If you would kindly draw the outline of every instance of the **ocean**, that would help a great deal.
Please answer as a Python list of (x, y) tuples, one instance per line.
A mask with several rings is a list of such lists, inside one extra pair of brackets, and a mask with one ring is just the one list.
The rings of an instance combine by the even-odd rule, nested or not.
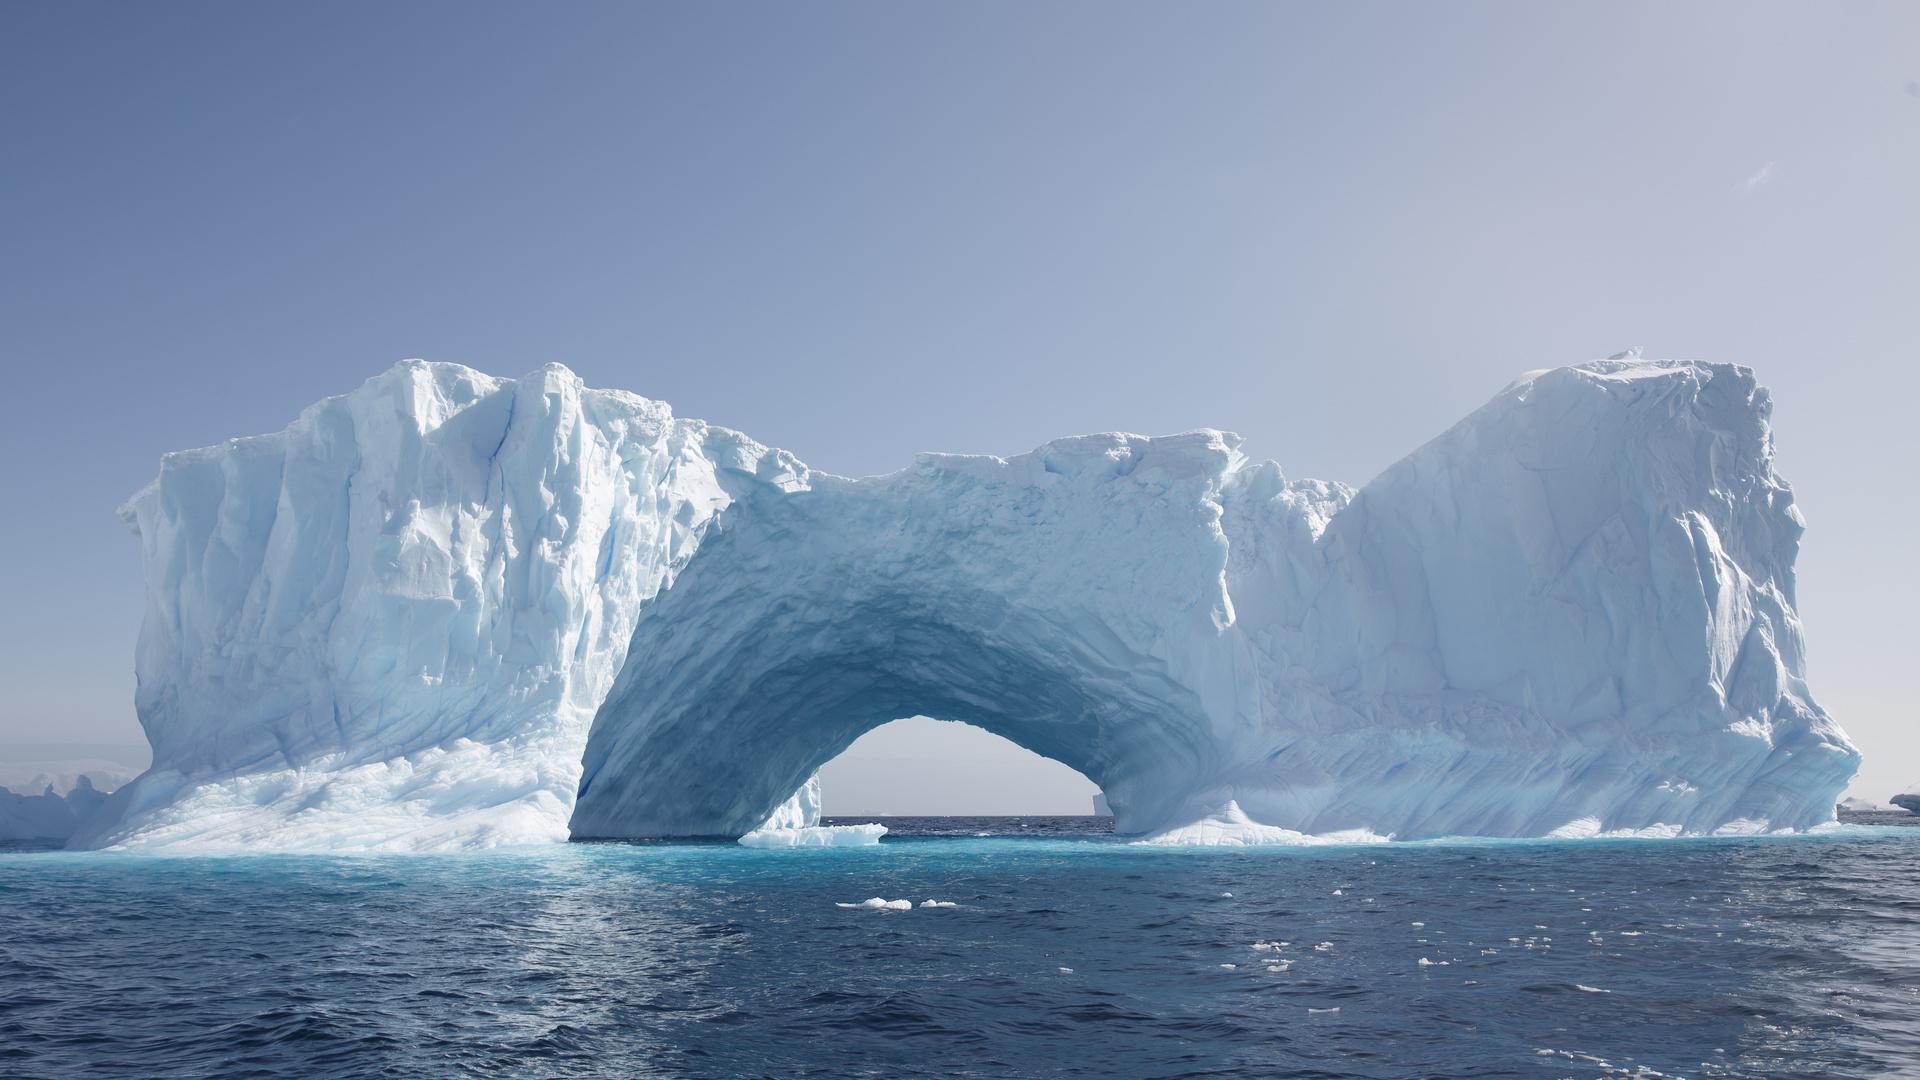
[[(1130, 845), (1109, 835), (1110, 818), (884, 819), (895, 831), (878, 847), (764, 851), (721, 842), (598, 843), (455, 855), (178, 857), (12, 850), (0, 852), (0, 1076), (29, 1078), (844, 1077), (1758, 1078), (1920, 1076), (1920, 829), (1854, 826), (1812, 837), (1646, 841), (1468, 841), (1289, 849), (1164, 849)], [(847, 908), (872, 898), (913, 901), (911, 910)]]

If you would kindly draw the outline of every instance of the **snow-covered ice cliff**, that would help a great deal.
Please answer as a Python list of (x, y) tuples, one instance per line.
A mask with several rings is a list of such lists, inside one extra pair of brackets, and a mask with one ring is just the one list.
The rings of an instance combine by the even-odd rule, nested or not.
[(139, 704), (155, 763), (76, 834), (75, 846), (209, 845), (285, 849), (440, 849), (596, 836), (743, 835), (765, 822), (824, 763), (872, 726), (915, 713), (974, 723), (1084, 772), (1108, 794), (1120, 832), (1246, 827), (1312, 836), (1668, 834), (1799, 829), (1828, 820), (1859, 756), (1807, 692), (1791, 572), (1802, 521), (1771, 465), (1770, 399), (1746, 368), (1691, 362), (1599, 362), (1531, 374), (1358, 491), (1246, 460), (1225, 432), (1066, 438), (1012, 459), (927, 454), (892, 475), (848, 481), (632, 394), (590, 390), (557, 364), (510, 382), (452, 365), (411, 361), (307, 412), (287, 431), (174, 455), (122, 512), (142, 538), (150, 605), (138, 652)]

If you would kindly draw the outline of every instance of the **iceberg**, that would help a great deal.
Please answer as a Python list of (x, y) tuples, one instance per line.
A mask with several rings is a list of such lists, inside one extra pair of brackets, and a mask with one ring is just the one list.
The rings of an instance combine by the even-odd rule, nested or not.
[(1801, 830), (1830, 820), (1859, 755), (1807, 690), (1792, 568), (1804, 522), (1772, 466), (1771, 397), (1746, 368), (1701, 362), (1618, 360), (1533, 372), (1362, 488), (1286, 477), (1277, 463), (1248, 460), (1236, 435), (1209, 429), (1156, 438), (1116, 433), (1061, 439), (1014, 458), (924, 454), (898, 473), (855, 480), (813, 471), (790, 455), (627, 392), (591, 389), (556, 363), (510, 381), (451, 364), (406, 361), (349, 394), (313, 405), (286, 431), (174, 454), (120, 512), (141, 540), (148, 606), (136, 657), (137, 706), (154, 761), (73, 834), (72, 847), (442, 851), (593, 837), (741, 836), (812, 828), (769, 827), (821, 766), (874, 726), (911, 714), (966, 721), (1081, 771), (1107, 795), (1119, 832), (1137, 835), (1539, 836)]
[(21, 794), (0, 786), (0, 841), (68, 841), (81, 825), (99, 811), (109, 796), (95, 789), (90, 775), (79, 774), (68, 792), (57, 792), (54, 783), (48, 782), (39, 795)]

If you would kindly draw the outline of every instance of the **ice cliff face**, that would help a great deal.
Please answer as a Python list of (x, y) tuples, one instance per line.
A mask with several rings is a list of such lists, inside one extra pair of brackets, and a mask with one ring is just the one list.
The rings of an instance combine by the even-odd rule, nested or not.
[(587, 729), (624, 659), (638, 612), (692, 555), (715, 512), (728, 504), (727, 483), (793, 485), (806, 471), (789, 456), (701, 422), (673, 419), (667, 406), (622, 392), (590, 390), (555, 364), (515, 381), (493, 379), (461, 366), (405, 362), (348, 395), (311, 406), (287, 431), (166, 456), (159, 477), (120, 510), (142, 539), (149, 604), (137, 654), (138, 712), (156, 753), (150, 771), (115, 795), (120, 814), (75, 838), (94, 845), (180, 841), (272, 847), (429, 849), (565, 840)]
[(823, 764), (872, 726), (915, 713), (976, 724), (1087, 773), (1108, 795), (1122, 833), (1215, 821), (1292, 833), (1571, 835), (1799, 829), (1828, 819), (1858, 755), (1807, 693), (1791, 578), (1801, 520), (1770, 465), (1769, 398), (1747, 370), (1722, 364), (1601, 362), (1528, 376), (1358, 492), (1247, 462), (1224, 433), (1065, 438), (1013, 459), (924, 455), (902, 473), (856, 481), (811, 472), (790, 457), (622, 392), (591, 391), (557, 365), (510, 383), (450, 365), (410, 362), (308, 412), (286, 432), (173, 456), (123, 511), (143, 537), (150, 605), (139, 653), (139, 705), (156, 761), (75, 839), (96, 846), (186, 842), (282, 848), (449, 848), (594, 836), (741, 835), (761, 824)]

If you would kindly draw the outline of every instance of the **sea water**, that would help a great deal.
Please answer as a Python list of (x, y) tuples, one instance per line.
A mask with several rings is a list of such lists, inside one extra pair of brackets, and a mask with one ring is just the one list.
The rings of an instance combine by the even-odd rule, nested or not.
[[(590, 844), (445, 856), (199, 858), (14, 851), (0, 853), (0, 1074), (9, 1077), (1370, 1077), (1850, 1077), (1920, 1075), (1920, 829), (1848, 828), (1813, 837), (1647, 841), (1467, 841), (1304, 849), (1176, 850), (1128, 845), (1085, 819), (952, 819), (896, 825), (887, 842), (870, 848), (751, 850), (727, 843)], [(914, 902), (910, 910), (845, 908), (874, 897)]]

